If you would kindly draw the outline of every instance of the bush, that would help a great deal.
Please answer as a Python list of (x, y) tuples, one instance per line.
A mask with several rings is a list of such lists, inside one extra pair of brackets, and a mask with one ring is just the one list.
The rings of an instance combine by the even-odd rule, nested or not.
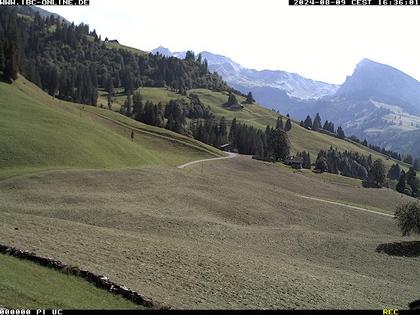
[(397, 223), (401, 230), (403, 236), (408, 236), (412, 233), (416, 234), (420, 234), (420, 206), (419, 202), (410, 202), (403, 205), (398, 206), (395, 212), (395, 218), (397, 221)]

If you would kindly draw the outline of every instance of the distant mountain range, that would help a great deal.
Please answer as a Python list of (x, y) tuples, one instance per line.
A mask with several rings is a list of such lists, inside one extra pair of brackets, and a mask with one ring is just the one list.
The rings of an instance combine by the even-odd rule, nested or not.
[[(353, 74), (349, 76), (341, 86), (308, 79), (296, 74), (283, 71), (264, 70), (260, 71), (246, 68), (227, 57), (207, 52), (201, 52), (203, 58), (207, 59), (210, 69), (219, 73), (228, 84), (245, 93), (251, 91), (258, 102), (267, 107), (276, 109), (283, 113), (288, 113), (297, 120), (303, 120), (308, 114), (313, 117), (318, 111), (322, 118), (332, 121), (337, 125), (341, 125), (348, 135), (354, 134), (362, 140), (366, 138), (369, 142), (385, 147), (389, 149), (420, 156), (420, 82), (395, 68), (366, 59), (362, 60), (356, 67)], [(159, 47), (151, 52), (181, 58), (185, 57), (185, 52), (171, 52), (168, 48)]]
[[(283, 71), (278, 71), (266, 70), (260, 71), (246, 68), (227, 57), (209, 52), (204, 51), (200, 54), (207, 60), (211, 71), (214, 71), (221, 75), (226, 82), (233, 87), (245, 93), (251, 91), (257, 99), (267, 98), (267, 91), (273, 90), (273, 95), (272, 100), (264, 102), (266, 106), (276, 107), (278, 104), (278, 91), (284, 92), (287, 97), (305, 100), (312, 99), (318, 99), (325, 96), (334, 94), (337, 90), (339, 86), (305, 78), (295, 73), (291, 73)], [(153, 53), (159, 53), (165, 56), (172, 56), (184, 59), (186, 52), (172, 52), (167, 48), (159, 47), (151, 51)]]

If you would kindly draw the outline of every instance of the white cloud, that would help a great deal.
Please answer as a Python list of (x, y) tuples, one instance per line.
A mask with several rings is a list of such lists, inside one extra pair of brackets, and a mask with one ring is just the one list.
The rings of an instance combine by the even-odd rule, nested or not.
[(87, 23), (104, 37), (116, 38), (125, 44), (145, 50), (150, 50), (160, 45), (176, 50), (210, 51), (228, 56), (247, 67), (259, 69), (277, 69), (296, 72), (307, 77), (333, 83), (342, 83), (347, 75), (351, 74), (357, 62), (365, 58), (392, 65), (420, 80), (420, 52), (416, 31), (420, 28), (419, 7), (289, 7), (286, 0), (146, 0), (91, 0), (90, 7), (42, 7), (57, 13), (72, 21)]

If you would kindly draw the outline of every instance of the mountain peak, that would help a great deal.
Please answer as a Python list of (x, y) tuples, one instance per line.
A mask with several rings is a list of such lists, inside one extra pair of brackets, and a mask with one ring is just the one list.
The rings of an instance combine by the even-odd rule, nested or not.
[(171, 51), (167, 48), (162, 46), (160, 46), (156, 48), (151, 51), (152, 54), (156, 54), (158, 53), (164, 56), (169, 57), (173, 55)]

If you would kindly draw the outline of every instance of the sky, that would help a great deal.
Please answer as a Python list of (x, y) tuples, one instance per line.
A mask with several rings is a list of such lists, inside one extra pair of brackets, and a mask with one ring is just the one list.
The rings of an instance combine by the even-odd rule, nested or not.
[(90, 6), (41, 6), (47, 10), (60, 14), (68, 20), (77, 23), (84, 22), (104, 38), (117, 39), (122, 44), (149, 51), (159, 46), (167, 47), (172, 51), (192, 50), (196, 52), (208, 51), (226, 56), (246, 67), (260, 70), (267, 69), (294, 72), (309, 78), (326, 82), (340, 84), (353, 72), (356, 64), (365, 58), (390, 65), (420, 80), (420, 43), (417, 34), (420, 27), (420, 6), (394, 7), (354, 6), (328, 7), (312, 6), (300, 7), (289, 6), (286, 0), (119, 0), (90, 0)]

